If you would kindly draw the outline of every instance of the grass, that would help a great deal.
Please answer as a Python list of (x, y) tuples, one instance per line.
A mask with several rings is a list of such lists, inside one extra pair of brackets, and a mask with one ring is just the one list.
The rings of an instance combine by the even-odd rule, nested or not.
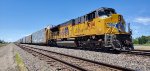
[(15, 58), (15, 60), (19, 69), (19, 71), (28, 71), (24, 64), (24, 63), (19, 54), (20, 53), (16, 53)]
[(144, 44), (144, 46), (150, 46), (150, 42), (149, 44)]
[(139, 44), (134, 44), (134, 46), (150, 46), (150, 43), (146, 43), (148, 44), (141, 44), (143, 45)]
[(0, 47), (7, 45), (8, 44), (0, 43)]
[(139, 44), (138, 44), (134, 44), (134, 46), (143, 46)]

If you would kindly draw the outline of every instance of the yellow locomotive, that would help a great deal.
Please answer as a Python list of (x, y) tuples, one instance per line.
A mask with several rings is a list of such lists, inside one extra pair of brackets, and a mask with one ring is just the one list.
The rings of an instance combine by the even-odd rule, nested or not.
[(60, 24), (54, 27), (50, 28), (46, 30), (47, 44), (51, 45), (55, 45), (66, 46), (70, 44), (72, 46), (89, 47), (93, 48), (108, 47), (112, 48), (116, 50), (132, 50), (133, 48), (132, 40), (131, 35), (131, 33), (125, 31), (125, 26), (126, 28), (125, 22), (122, 15), (116, 13), (114, 9), (110, 8), (102, 7), (87, 14), (83, 16), (79, 17), (75, 19), (72, 19), (62, 24)]
[(102, 7), (87, 14), (77, 18), (73, 19), (70, 20), (64, 23), (58, 25), (54, 27), (48, 27), (31, 34), (31, 35), (25, 37), (19, 40), (20, 43), (35, 44), (53, 45), (63, 46), (76, 47), (81, 47), (86, 48), (84, 47), (97, 48), (103, 48), (101, 47), (109, 48), (117, 50), (134, 50), (132, 42), (131, 32), (126, 32), (125, 27), (126, 27), (125, 22), (122, 15), (116, 13), (114, 9), (110, 8)]

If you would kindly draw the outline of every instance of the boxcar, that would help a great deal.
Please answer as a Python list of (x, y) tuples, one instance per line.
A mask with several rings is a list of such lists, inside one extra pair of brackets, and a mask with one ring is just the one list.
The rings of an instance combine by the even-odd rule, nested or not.
[(46, 28), (42, 29), (32, 34), (32, 44), (46, 44), (46, 34), (45, 36), (46, 32), (46, 29), (44, 29)]
[(28, 35), (30, 36), (26, 36), (25, 39), (27, 44), (31, 44), (32, 42), (32, 35)]
[(26, 43), (26, 41), (25, 37), (23, 38), (22, 39), (22, 43)]

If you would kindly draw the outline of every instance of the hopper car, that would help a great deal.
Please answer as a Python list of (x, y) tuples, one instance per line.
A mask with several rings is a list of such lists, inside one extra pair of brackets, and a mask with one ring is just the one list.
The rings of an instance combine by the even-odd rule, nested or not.
[(100, 8), (90, 12), (90, 13), (84, 15), (68, 21), (53, 27), (47, 27), (34, 33), (29, 36), (28, 35), (28, 39), (24, 39), (27, 37), (25, 37), (17, 41), (20, 43), (37, 44), (38, 44), (54, 46), (63, 46), (78, 47), (82, 47), (99, 48), (103, 47), (106, 48), (110, 48), (116, 50), (133, 50), (132, 35), (130, 28), (129, 31), (126, 31), (126, 23), (122, 15), (117, 13), (116, 13), (115, 9), (111, 8), (103, 7), (101, 8)]

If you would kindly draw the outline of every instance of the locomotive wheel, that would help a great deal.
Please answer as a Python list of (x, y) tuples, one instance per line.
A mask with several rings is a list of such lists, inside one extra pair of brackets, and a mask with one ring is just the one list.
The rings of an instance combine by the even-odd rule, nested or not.
[(121, 44), (118, 40), (116, 41), (117, 40), (113, 41), (113, 45), (112, 43), (114, 49), (120, 51), (130, 51), (134, 50), (134, 49), (133, 45), (124, 46), (122, 45)]
[(117, 40), (114, 40), (112, 43), (113, 49), (120, 51), (123, 50), (121, 43)]
[(130, 45), (129, 48), (128, 46), (126, 50), (130, 51), (134, 50), (134, 49), (133, 45)]

